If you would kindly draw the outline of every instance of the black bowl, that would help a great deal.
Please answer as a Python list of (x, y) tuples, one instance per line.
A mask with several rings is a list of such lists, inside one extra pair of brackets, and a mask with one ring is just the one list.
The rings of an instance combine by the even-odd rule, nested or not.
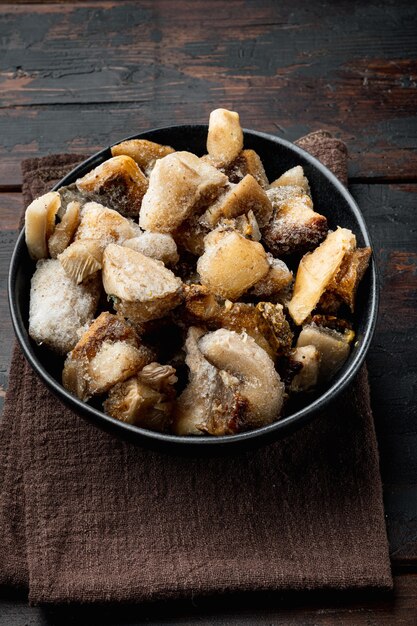
[[(28, 255), (23, 232), (21, 232), (13, 252), (9, 273), (9, 302), (14, 329), (22, 350), (33, 369), (61, 401), (96, 425), (128, 439), (148, 447), (184, 454), (192, 454), (233, 452), (271, 442), (305, 424), (326, 407), (350, 383), (362, 364), (370, 344), (376, 323), (378, 299), (376, 267), (373, 259), (359, 289), (355, 319), (356, 340), (348, 360), (326, 389), (312, 396), (308, 405), (296, 410), (279, 421), (256, 430), (235, 435), (218, 437), (188, 437), (157, 433), (124, 423), (81, 401), (65, 390), (61, 384), (62, 361), (53, 356), (51, 352), (37, 346), (28, 335), (28, 317), (30, 281), (35, 265)], [(359, 246), (371, 246), (370, 239), (364, 219), (357, 205), (347, 190), (333, 174), (317, 160), (297, 146), (274, 136), (245, 129), (245, 147), (254, 149), (260, 156), (264, 164), (268, 178), (272, 180), (291, 167), (301, 164), (310, 183), (314, 204), (318, 211), (327, 216), (330, 228), (334, 228), (338, 225), (351, 229), (356, 235)], [(182, 125), (151, 130), (129, 138), (142, 138), (173, 146), (176, 150), (187, 150), (202, 156), (206, 150), (207, 125)], [(110, 148), (105, 148), (78, 166), (56, 185), (54, 189), (71, 183), (111, 156)]]

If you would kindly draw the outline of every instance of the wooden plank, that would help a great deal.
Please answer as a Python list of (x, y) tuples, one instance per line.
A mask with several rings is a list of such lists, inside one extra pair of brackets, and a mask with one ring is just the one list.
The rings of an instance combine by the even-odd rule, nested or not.
[(360, 593), (298, 592), (294, 594), (250, 594), (204, 599), (194, 598), (188, 601), (159, 603), (136, 606), (110, 605), (106, 606), (70, 605), (63, 607), (29, 607), (23, 597), (0, 599), (0, 623), (10, 626), (38, 626), (80, 624), (105, 624), (109, 626), (120, 626), (124, 624), (139, 626), (150, 624), (191, 626), (197, 623), (201, 626), (211, 626), (215, 623), (220, 626), (269, 624), (291, 626), (313, 624), (317, 626), (351, 625), (358, 626), (409, 626), (415, 623), (417, 612), (417, 575), (409, 574), (395, 577), (395, 591), (391, 594), (379, 594), (371, 591)]
[(0, 227), (1, 231), (17, 230), (19, 225), (19, 218), (23, 208), (22, 198), (21, 193), (15, 192), (11, 193), (0, 193)]
[(199, 0), (191, 4), (185, 1), (149, 0), (140, 3), (109, 2), (39, 5), (3, 5), (0, 20), (0, 52), (2, 56), (0, 106), (0, 184), (18, 184), (21, 178), (18, 163), (24, 157), (60, 151), (93, 151), (132, 132), (172, 123), (205, 122), (211, 109), (221, 105), (238, 109), (245, 126), (280, 134), (290, 140), (321, 126), (347, 140), (351, 151), (351, 175), (415, 179), (417, 175), (417, 120), (414, 109), (417, 65), (416, 15), (412, 4), (403, 0), (394, 5), (388, 2), (365, 3), (352, 9), (350, 1), (338, 2), (338, 12), (303, 0), (291, 5), (265, 0), (250, 5), (238, 0), (220, 4)]
[[(205, 103), (194, 107), (185, 102), (178, 102), (175, 97), (159, 99), (152, 105), (86, 105), (80, 106), (19, 108), (0, 112), (0, 186), (14, 186), (22, 184), (20, 163), (22, 159), (63, 152), (92, 154), (102, 148), (127, 136), (153, 128), (182, 123), (206, 123), (211, 110), (220, 104), (218, 98), (212, 95)], [(283, 134), (278, 128), (278, 122), (271, 124), (271, 113), (261, 113), (252, 99), (249, 103), (236, 106), (241, 111), (241, 119), (247, 127), (260, 131), (270, 132), (290, 141), (294, 141), (308, 132), (324, 127), (347, 140), (350, 155), (349, 166), (349, 177), (368, 179), (376, 176), (382, 182), (390, 179), (417, 182), (417, 161), (413, 147), (404, 148), (399, 144), (391, 144), (381, 141), (377, 148), (368, 151), (366, 145), (371, 139), (367, 136), (352, 136), (323, 122), (297, 123), (295, 117), (287, 120), (288, 124)], [(272, 119), (282, 120), (278, 109)], [(413, 132), (411, 127), (409, 140), (414, 144)]]
[(417, 197), (417, 185), (354, 185), (351, 190), (363, 212), (371, 232), (381, 283), (381, 298), (377, 330), (367, 359), (370, 375), (372, 403), (379, 444), (387, 521), (391, 553), (395, 563), (417, 562), (417, 424), (415, 419), (417, 406), (416, 366), (417, 342), (416, 328), (417, 318), (417, 224), (415, 218), (415, 209)]

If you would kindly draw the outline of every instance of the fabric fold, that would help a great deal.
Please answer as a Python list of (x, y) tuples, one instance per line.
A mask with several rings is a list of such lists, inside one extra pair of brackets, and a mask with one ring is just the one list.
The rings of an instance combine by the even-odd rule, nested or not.
[[(383, 509), (377, 447), (365, 367), (352, 385), (328, 410), (299, 431), (272, 445), (236, 456), (209, 459), (183, 458), (152, 452), (117, 439), (87, 423), (53, 397), (31, 369), (16, 346), (1, 429), (0, 454), (0, 535), (5, 538), (4, 560), (0, 567), (0, 583), (28, 586), (31, 603), (84, 602), (134, 602), (242, 591), (277, 590), (391, 588), (392, 584)], [(83, 156), (56, 155), (23, 163), (25, 203), (49, 188), (79, 161)], [(346, 170), (346, 149), (330, 136), (316, 133), (300, 140), (298, 144), (331, 165), (341, 178)]]

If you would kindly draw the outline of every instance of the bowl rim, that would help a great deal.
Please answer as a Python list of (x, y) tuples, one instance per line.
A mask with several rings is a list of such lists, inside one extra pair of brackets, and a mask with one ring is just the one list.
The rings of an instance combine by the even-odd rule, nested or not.
[[(23, 226), (14, 247), (8, 272), (8, 299), (13, 328), (24, 355), (33, 369), (54, 394), (72, 408), (79, 415), (86, 417), (96, 425), (118, 432), (121, 436), (130, 434), (145, 445), (145, 440), (151, 440), (155, 444), (168, 445), (172, 448), (195, 448), (199, 446), (207, 448), (231, 447), (275, 439), (280, 431), (292, 431), (309, 421), (345, 390), (356, 374), (363, 363), (376, 327), (379, 300), (377, 271), (373, 254), (368, 270), (371, 274), (370, 289), (369, 320), (361, 337), (361, 343), (348, 368), (321, 394), (311, 403), (291, 414), (271, 424), (249, 431), (233, 435), (213, 436), (202, 435), (197, 437), (162, 433), (145, 429), (116, 419), (77, 398), (71, 394), (48, 373), (34, 353), (26, 327), (18, 313), (14, 295), (15, 280), (19, 263), (21, 246), (25, 244)], [(298, 146), (277, 136), (264, 132), (243, 128), (244, 134), (257, 137), (284, 146), (299, 155), (311, 165), (320, 170), (329, 181), (345, 199), (349, 205), (359, 225), (365, 246), (373, 247), (366, 223), (356, 202), (344, 184), (325, 166), (316, 158)], [(146, 137), (151, 134), (183, 128), (199, 130), (208, 130), (208, 124), (180, 124), (154, 128), (134, 134), (111, 144), (95, 153), (76, 166), (52, 188), (56, 190), (65, 185), (78, 173), (84, 170), (88, 171), (108, 158), (111, 147), (127, 140)]]

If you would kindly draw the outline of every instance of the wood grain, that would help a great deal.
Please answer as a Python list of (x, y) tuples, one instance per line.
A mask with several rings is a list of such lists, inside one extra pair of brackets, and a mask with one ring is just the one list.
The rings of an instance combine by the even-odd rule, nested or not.
[(16, 192), (12, 193), (0, 193), (0, 227), (1, 231), (17, 230), (19, 223), (19, 217), (23, 208), (22, 198), (21, 193)]
[(150, 0), (142, 2), (91, 2), (30, 5), (3, 4), (0, 22), (0, 53), (3, 59), (0, 74), (0, 185), (20, 183), (19, 161), (24, 157), (64, 151), (93, 151), (129, 134), (152, 127), (185, 122), (205, 122), (211, 109), (221, 105), (239, 109), (244, 126), (278, 134), (290, 140), (319, 127), (327, 128), (349, 142), (351, 153), (350, 175), (415, 179), (417, 170), (417, 121), (414, 104), (417, 84), (417, 16), (412, 4), (407, 1), (362, 3), (338, 2), (336, 14), (332, 2), (313, 3), (302, 0), (289, 4), (266, 0), (250, 3), (239, 0), (215, 3), (216, 10), (210, 10), (205, 0), (187, 1)]

